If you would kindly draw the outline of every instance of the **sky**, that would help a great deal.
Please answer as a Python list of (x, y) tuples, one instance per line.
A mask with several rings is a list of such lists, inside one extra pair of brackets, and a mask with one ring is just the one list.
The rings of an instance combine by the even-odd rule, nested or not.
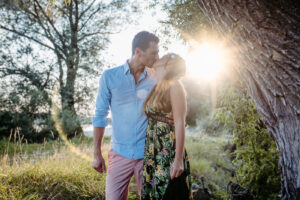
[[(170, 37), (168, 39), (165, 35), (157, 33), (159, 34), (160, 40), (159, 56), (161, 57), (167, 53), (172, 52), (178, 54), (185, 59), (187, 66), (187, 76), (201, 80), (208, 80), (215, 77), (221, 67), (226, 61), (225, 57), (229, 57), (224, 54), (224, 50), (220, 47), (219, 42), (216, 41), (215, 44), (211, 43), (199, 44), (194, 52), (190, 52), (188, 45), (184, 45), (183, 42), (178, 39)], [(143, 12), (138, 18), (140, 19), (136, 23), (126, 24), (120, 33), (114, 34), (110, 37), (111, 42), (108, 49), (105, 51), (106, 56), (106, 62), (113, 66), (119, 66), (124, 64), (131, 56), (131, 43), (136, 33), (145, 30), (154, 33), (159, 30), (160, 26), (163, 26), (158, 22), (161, 20), (167, 19), (167, 15), (164, 11), (157, 9), (157, 10), (142, 8)], [(168, 49), (163, 48), (162, 44), (166, 45)], [(166, 38), (170, 43), (165, 44)], [(172, 27), (169, 28), (172, 30)]]
[[(120, 65), (124, 64), (127, 59), (131, 57), (131, 43), (136, 33), (145, 30), (154, 33), (156, 29), (160, 26), (159, 21), (161, 19), (166, 19), (166, 15), (163, 11), (155, 12), (154, 14), (153, 10), (147, 9), (143, 9), (143, 15), (139, 16), (139, 20), (135, 23), (125, 25), (123, 29), (120, 33), (114, 34), (111, 37), (111, 43), (106, 53), (108, 54), (108, 59), (110, 59), (110, 63), (112, 63), (116, 65)], [(171, 52), (177, 53), (184, 57), (187, 52), (187, 47), (182, 44), (181, 42), (174, 39), (168, 47), (169, 50), (167, 52), (164, 48), (160, 47), (160, 57), (167, 53), (169, 51), (173, 51)], [(164, 38), (160, 38), (160, 40), (164, 40)]]

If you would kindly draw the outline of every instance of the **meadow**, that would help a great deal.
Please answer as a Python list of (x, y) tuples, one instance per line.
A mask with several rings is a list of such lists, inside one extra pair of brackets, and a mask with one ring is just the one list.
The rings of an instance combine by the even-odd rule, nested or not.
[[(11, 137), (0, 141), (0, 199), (84, 199), (104, 199), (105, 189), (105, 174), (98, 173), (92, 168), (93, 142), (92, 138), (86, 137), (76, 137), (66, 142), (59, 139), (55, 141), (45, 141), (41, 144), (29, 144), (23, 141), (18, 135), (18, 133), (13, 133)], [(232, 168), (228, 152), (223, 149), (230, 142), (231, 138), (224, 134), (214, 136), (203, 133), (197, 134), (187, 133), (186, 142), (185, 142), (191, 165), (191, 172), (193, 179), (193, 189), (204, 188), (217, 197), (225, 199), (227, 197), (226, 188), (227, 183), (232, 179), (231, 175), (228, 169)], [(129, 199), (138, 199), (136, 185), (133, 177), (130, 186), (130, 190)], [(105, 159), (107, 159), (110, 137), (106, 135), (103, 142), (103, 152)]]

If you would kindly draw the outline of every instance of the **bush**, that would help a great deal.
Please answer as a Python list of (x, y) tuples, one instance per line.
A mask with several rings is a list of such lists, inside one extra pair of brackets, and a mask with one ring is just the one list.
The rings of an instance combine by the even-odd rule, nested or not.
[(208, 189), (217, 199), (228, 199), (226, 188), (227, 183), (231, 180), (231, 175), (232, 165), (228, 153), (223, 150), (224, 146), (231, 140), (224, 135), (212, 136), (204, 133), (200, 134), (198, 133), (186, 137), (185, 144), (190, 162), (191, 174), (193, 177), (193, 183), (195, 183), (201, 187), (204, 185), (204, 188)]
[(216, 113), (215, 118), (233, 132), (234, 136), (234, 142), (237, 148), (234, 153), (234, 157), (233, 164), (235, 168), (236, 178), (239, 184), (244, 187), (249, 187), (251, 191), (258, 200), (261, 199), (266, 200), (268, 199), (273, 200), (277, 198), (280, 191), (280, 174), (277, 168), (278, 158), (278, 153), (275, 142), (269, 135), (267, 130), (257, 114), (255, 106), (245, 89), (239, 89), (232, 87), (225, 91), (221, 98), (220, 105)]
[(44, 138), (48, 139), (57, 137), (57, 133), (54, 127), (54, 123), (49, 109), (50, 105), (47, 95), (37, 89), (32, 89), (29, 84), (28, 86), (20, 85), (12, 85), (12, 91), (2, 92), (5, 85), (1, 85), (0, 88), (0, 139), (4, 137), (9, 137), (11, 133), (18, 130), (21, 136), (22, 137), (29, 142), (43, 142)]
[(48, 139), (55, 139), (58, 135), (56, 130), (55, 130), (53, 121), (51, 116), (47, 113), (43, 113), (33, 116), (32, 114), (25, 111), (21, 113), (8, 111), (3, 110), (2, 112), (0, 109), (0, 139), (9, 137), (11, 133), (18, 131), (22, 138), (23, 136), (25, 141), (30, 143), (35, 142), (43, 142), (45, 138)]

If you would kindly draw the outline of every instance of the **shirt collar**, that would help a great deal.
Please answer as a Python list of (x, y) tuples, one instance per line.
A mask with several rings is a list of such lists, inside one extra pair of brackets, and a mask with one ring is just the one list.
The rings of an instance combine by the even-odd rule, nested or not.
[(147, 71), (145, 67), (144, 71), (141, 76), (140, 79), (141, 80), (147, 77)]
[[(124, 74), (127, 74), (129, 72), (130, 74), (130, 68), (128, 62), (130, 60), (126, 60), (125, 64), (123, 65), (124, 67), (123, 66), (124, 72)], [(145, 67), (144, 71), (141, 76), (140, 79), (145, 78), (147, 75), (147, 71)]]
[(130, 68), (128, 62), (130, 60), (126, 60), (125, 64), (123, 65), (124, 67), (123, 66), (124, 72), (124, 74), (127, 74), (130, 70)]

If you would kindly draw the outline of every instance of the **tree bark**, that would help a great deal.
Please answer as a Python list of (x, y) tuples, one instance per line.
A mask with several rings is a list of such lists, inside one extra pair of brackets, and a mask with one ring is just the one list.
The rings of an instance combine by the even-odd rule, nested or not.
[(219, 31), (237, 50), (238, 64), (235, 66), (246, 82), (249, 92), (255, 103), (259, 114), (267, 127), (269, 132), (276, 142), (279, 153), (279, 164), (281, 168), (282, 176), (282, 199), (286, 199), (293, 200), (300, 199), (300, 65), (300, 8), (299, 3), (291, 0), (277, 0), (273, 1), (267, 0), (262, 1), (254, 0), (238, 0), (234, 1), (218, 0), (197, 0), (201, 10), (209, 20), (213, 27)]
[(66, 81), (65, 85), (61, 88), (61, 100), (63, 116), (62, 118), (64, 131), (69, 138), (73, 137), (76, 134), (82, 134), (83, 130), (78, 119), (75, 108), (75, 102), (74, 98), (75, 90), (75, 82), (77, 74), (80, 55), (79, 57), (78, 38), (78, 25), (79, 21), (78, 2), (77, 0), (73, 0), (68, 7), (68, 15), (70, 35), (70, 44), (67, 48), (69, 53), (67, 53), (66, 63), (67, 69), (66, 77)]
[(83, 130), (80, 124), (80, 122), (76, 113), (75, 106), (74, 108), (75, 102), (74, 98), (75, 88), (76, 70), (72, 68), (74, 67), (68, 66), (67, 71), (66, 84), (60, 91), (61, 96), (62, 112), (61, 116), (62, 114), (61, 121), (62, 119), (63, 130), (67, 137), (70, 138), (74, 137), (76, 134), (78, 135), (83, 133)]

